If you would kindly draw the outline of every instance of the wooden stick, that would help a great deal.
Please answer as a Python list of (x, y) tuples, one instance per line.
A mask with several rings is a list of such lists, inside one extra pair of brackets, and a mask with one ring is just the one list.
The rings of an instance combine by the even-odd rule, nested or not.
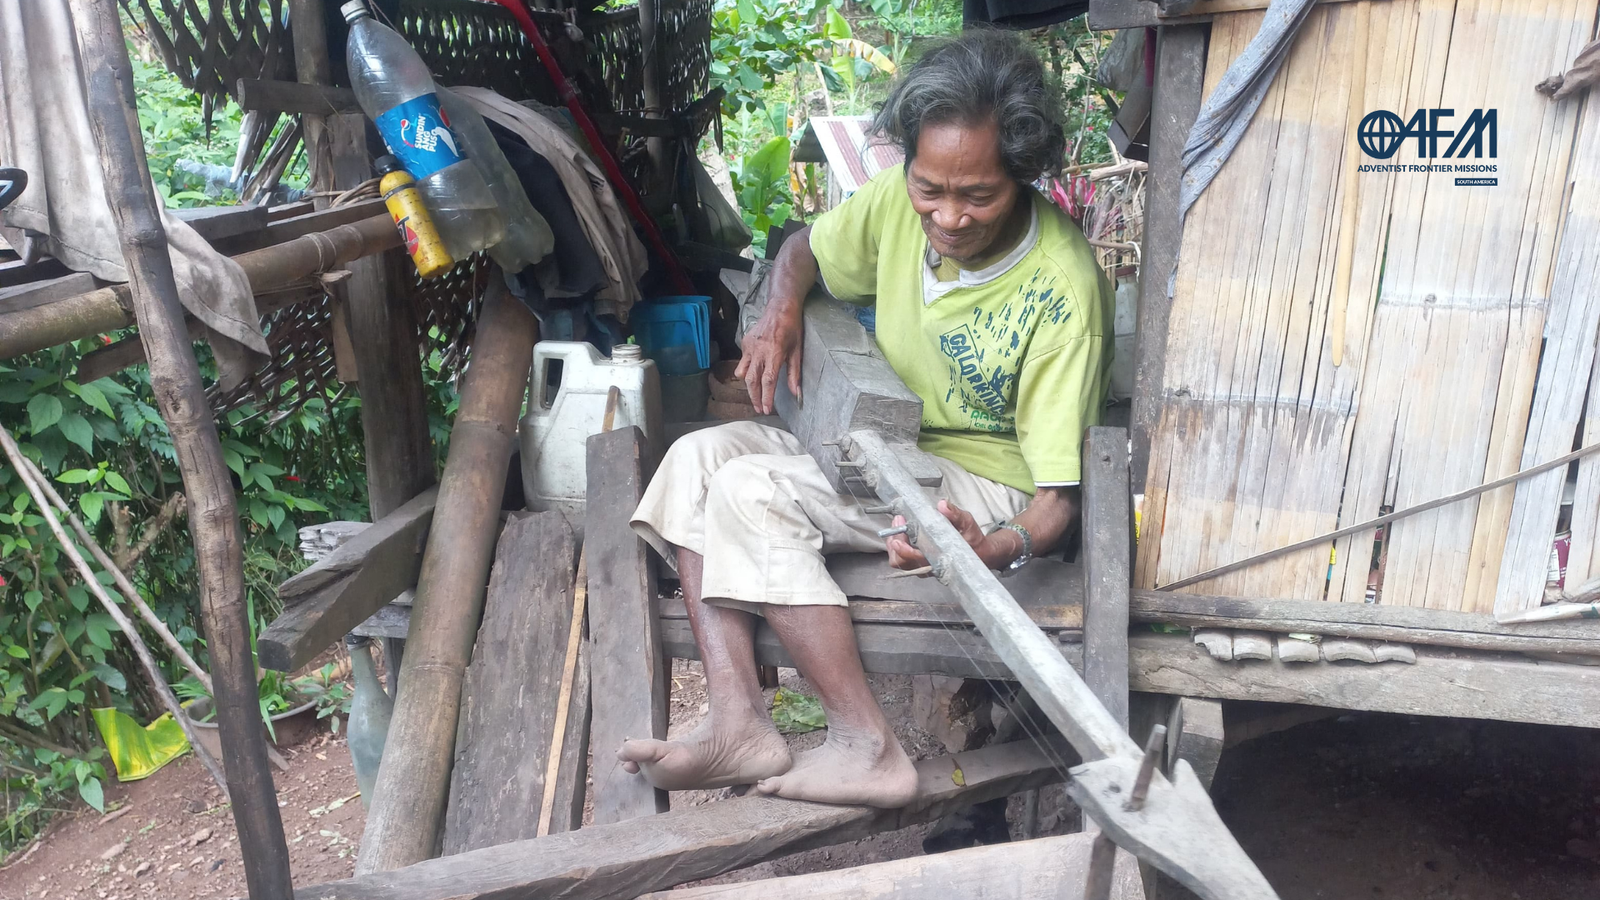
[(212, 660), (216, 703), (228, 785), (251, 900), (289, 900), (293, 895), (288, 854), (267, 755), (245, 605), (239, 518), (231, 481), (194, 353), (186, 332), (172, 266), (149, 175), (135, 103), (133, 74), (115, 0), (72, 0), (83, 58), (94, 63), (83, 68), (90, 123), (128, 275), (134, 314), (149, 351), (152, 388), (169, 429), (190, 505), (200, 600)]
[(208, 693), (213, 691), (212, 679), (182, 646), (164, 623), (152, 610), (124, 572), (100, 546), (44, 475), (31, 460), (21, 456), (21, 464), (41, 488), (48, 499), (59, 511), (65, 514), (70, 525), (104, 571), (110, 573), (123, 596), (138, 612), (147, 625), (152, 629), (180, 662), (204, 687)]
[(543, 794), (536, 836), (541, 837), (548, 835), (554, 807), (558, 774), (564, 744), (567, 720), (572, 696), (587, 600), (587, 578), (586, 551), (580, 551), (574, 590), (574, 602), (567, 646), (543, 788)]
[(196, 754), (227, 798), (229, 794), (225, 778), (217, 763), (198, 740), (186, 713), (161, 674), (160, 670), (148, 648), (137, 633), (136, 627), (99, 582), (76, 546), (70, 541), (60, 523), (56, 508), (45, 495), (43, 478), (22, 454), (9, 431), (0, 424), (0, 444), (36, 504), (40, 509), (63, 551), (72, 561), (83, 582), (99, 601), (127, 638), (156, 694), (182, 729)]
[(1600, 442), (1580, 449), (1550, 461), (1477, 486), (1320, 535), (1240, 560), (1158, 587), (1158, 591), (1172, 591), (1227, 574), (1271, 559), (1318, 546), (1348, 535), (1373, 529), (1381, 525), (1469, 498), (1571, 463), (1600, 449)]
[(501, 521), (499, 511), (518, 416), (527, 387), (538, 323), (529, 311), (509, 293), (497, 271), (491, 274), (476, 332), (471, 363), (464, 378), (447, 461), (418, 582), (391, 725), (357, 862), (357, 873), (366, 874), (405, 866), (433, 857), (447, 804), (462, 685), (476, 638)]
[[(1356, 147), (1347, 143), (1345, 150), (1340, 233), (1334, 272), (1335, 278), (1330, 307), (1331, 362), (1336, 368), (1343, 362), (1347, 312), (1359, 199), (1358, 167), (1360, 156)], [(1367, 60), (1371, 13), (1369, 0), (1359, 0), (1354, 4), (1355, 20), (1351, 67), (1352, 82), (1349, 93), (1346, 135), (1357, 134), (1361, 120), (1364, 115)]]

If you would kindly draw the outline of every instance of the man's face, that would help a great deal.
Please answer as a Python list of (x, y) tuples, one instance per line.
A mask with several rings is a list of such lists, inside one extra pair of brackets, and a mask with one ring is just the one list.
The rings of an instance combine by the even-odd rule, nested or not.
[(926, 125), (920, 131), (915, 157), (907, 170), (908, 195), (932, 247), (940, 256), (959, 262), (980, 258), (988, 251), (1002, 231), (1019, 195), (1018, 185), (1006, 174), (1001, 161), (998, 129), (993, 119), (980, 124), (943, 123)]

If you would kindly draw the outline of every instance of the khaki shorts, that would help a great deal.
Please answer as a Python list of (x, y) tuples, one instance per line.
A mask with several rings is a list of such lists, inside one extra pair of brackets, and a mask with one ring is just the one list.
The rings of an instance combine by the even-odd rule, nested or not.
[[(853, 496), (836, 494), (815, 461), (788, 432), (751, 422), (735, 422), (686, 434), (672, 445), (650, 483), (630, 524), (674, 567), (677, 546), (699, 553), (704, 559), (702, 595), (709, 602), (760, 612), (761, 605), (847, 605), (847, 598), (826, 572), (824, 555), (843, 552), (885, 552), (885, 543), (875, 532), (890, 525), (890, 515), (867, 513), (864, 508), (882, 504), (872, 495)], [(937, 495), (972, 514), (986, 529), (1021, 512), (1031, 500), (1026, 493), (969, 473), (946, 459), (931, 457), (944, 476)]]

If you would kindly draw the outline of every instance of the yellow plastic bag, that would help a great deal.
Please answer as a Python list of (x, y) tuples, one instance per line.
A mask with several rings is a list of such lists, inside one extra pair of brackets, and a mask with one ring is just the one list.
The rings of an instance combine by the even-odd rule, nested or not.
[(91, 710), (120, 782), (143, 780), (191, 748), (181, 727), (169, 713), (159, 717), (147, 726), (140, 727), (134, 719), (112, 708)]

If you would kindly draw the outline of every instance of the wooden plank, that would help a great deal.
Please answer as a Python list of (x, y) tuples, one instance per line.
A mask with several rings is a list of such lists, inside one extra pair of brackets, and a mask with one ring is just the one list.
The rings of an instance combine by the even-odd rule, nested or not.
[[(812, 296), (805, 303), (801, 385), (803, 404), (788, 391), (787, 375), (779, 378), (774, 408), (839, 493), (852, 493), (843, 476), (837, 465), (843, 458), (840, 445), (853, 430), (876, 429), (888, 442), (915, 445), (920, 430), (922, 402), (901, 380), (855, 317), (853, 306), (824, 296)], [(764, 292), (772, 283), (767, 279), (761, 287)]]
[(1305, 633), (1492, 651), (1566, 653), (1600, 655), (1600, 623), (1582, 620), (1500, 625), (1489, 615), (1423, 608), (1362, 604), (1336, 604), (1312, 600), (1240, 598), (1218, 597), (1135, 590), (1130, 604), (1133, 621), (1182, 625), (1199, 628), (1245, 628), (1283, 633)]
[(275, 113), (306, 114), (328, 116), (362, 112), (352, 89), (334, 86), (284, 81), (240, 78), (237, 83), (236, 98), (242, 110)]
[(265, 228), (218, 241), (218, 250), (230, 255), (234, 255), (282, 243), (311, 234), (357, 223), (379, 215), (388, 216), (387, 211), (381, 198), (372, 198), (270, 222)]
[[(956, 677), (1012, 680), (1016, 676), (976, 631), (943, 626), (894, 625), (865, 623), (855, 625), (854, 629), (864, 670), (877, 674), (932, 674)], [(660, 630), (665, 654), (671, 658), (699, 659), (699, 652), (687, 620), (661, 619)], [(755, 639), (755, 656), (758, 665), (794, 667), (794, 662), (770, 628), (763, 622), (758, 624)], [(1083, 662), (1083, 644), (1053, 642), (1054, 650), (1074, 668), (1081, 670)]]
[(1083, 444), (1082, 503), (1085, 679), (1103, 706), (1126, 730), (1128, 723), (1127, 645), (1129, 616), (1131, 525), (1131, 498), (1128, 479), (1128, 435), (1124, 429), (1099, 426), (1088, 428)]
[(1412, 715), (1444, 716), (1600, 728), (1600, 667), (1531, 660), (1517, 656), (1419, 648), (1415, 665), (1388, 664), (1298, 665), (1276, 661), (1219, 662), (1181, 635), (1134, 635), (1130, 641), (1130, 685), (1136, 690), (1220, 699), (1268, 701)]
[[(535, 837), (538, 816), (528, 814), (542, 803), (572, 609), (576, 543), (564, 516), (557, 512), (538, 512), (513, 517), (501, 533), (483, 615), (462, 691), (462, 708), (443, 837), (443, 854), (449, 855)], [(583, 773), (567, 771), (565, 779), (583, 781)]]
[[(973, 627), (973, 621), (959, 605), (952, 603), (929, 603), (900, 600), (875, 600), (852, 597), (849, 606), (852, 621), (864, 624), (919, 625), (936, 625), (967, 629)], [(1083, 614), (1080, 606), (1038, 606), (1024, 607), (1036, 625), (1065, 642), (1081, 642)], [(663, 619), (685, 619), (687, 615), (683, 599), (679, 597), (662, 597), (660, 614)]]
[(279, 597), (285, 601), (285, 612), (258, 636), (257, 649), (261, 666), (278, 671), (293, 672), (416, 583), (421, 566), (423, 547), (432, 519), (438, 491), (430, 488), (355, 536), (319, 562), (279, 585)]
[(73, 273), (59, 277), (20, 285), (10, 288), (0, 289), (0, 315), (26, 310), (99, 289), (109, 284), (96, 279), (88, 273)]
[(1221, 701), (1191, 697), (1182, 697), (1174, 704), (1168, 726), (1168, 755), (1169, 765), (1178, 758), (1187, 761), (1206, 790), (1210, 790), (1225, 743), (1223, 712)]
[[(1065, 747), (1053, 742), (1024, 741), (918, 762), (918, 798), (901, 810), (889, 810), (800, 802), (753, 795), (527, 841), (520, 841), (419, 863), (397, 870), (296, 888), (296, 900), (499, 900), (558, 896), (566, 900), (607, 900), (660, 890), (802, 850), (846, 842), (932, 820), (967, 806), (1061, 780), (1067, 775), (1059, 762)], [(959, 770), (964, 786), (957, 785), (951, 775)]]
[[(1214, 16), (1234, 12), (1266, 9), (1271, 0), (1195, 0), (1162, 3), (1155, 0), (1091, 0), (1088, 12), (1088, 24), (1093, 29), (1106, 30), (1194, 24), (1212, 21)], [(1346, 0), (1318, 0), (1323, 3), (1340, 3)]]
[[(1600, 575), (1600, 457), (1589, 456), (1579, 462), (1571, 520), (1571, 541), (1568, 564), (1567, 586), (1582, 586)], [(1585, 447), (1600, 442), (1600, 404), (1590, 403), (1583, 425), (1581, 442)], [(1600, 397), (1600, 365), (1595, 365), (1590, 377), (1589, 397)]]
[[(1132, 484), (1144, 491), (1149, 458), (1151, 433), (1159, 418), (1168, 329), (1169, 303), (1167, 285), (1176, 265), (1182, 235), (1178, 214), (1182, 149), (1199, 110), (1209, 28), (1203, 24), (1160, 28), (1158, 35), (1154, 92), (1150, 122), (1150, 168), (1147, 176), (1144, 234), (1141, 258), (1132, 423)], [(1096, 8), (1111, 5), (1098, 0), (1091, 4), (1090, 21), (1094, 20)], [(1150, 0), (1117, 0), (1117, 4), (1146, 2)]]
[[(826, 556), (827, 572), (849, 597), (904, 601), (941, 605), (955, 605), (959, 603), (953, 591), (933, 578), (897, 577), (883, 553), (842, 553)], [(1084, 579), (1080, 567), (1053, 557), (1040, 557), (1003, 579), (1002, 583), (1019, 605), (1029, 611), (1051, 607), (1082, 607)]]
[(214, 244), (227, 238), (255, 232), (268, 226), (268, 210), (261, 206), (214, 206), (170, 211), (174, 216), (187, 224), (207, 241)]
[[(710, 900), (716, 898), (782, 897), (786, 900), (850, 900), (893, 897), (902, 900), (946, 900), (955, 896), (967, 900), (1095, 900), (1084, 895), (1093, 835), (1078, 833), (1027, 841), (984, 846), (825, 872), (702, 887), (645, 895), (650, 900)], [(1143, 900), (1145, 895), (1134, 858), (1124, 853), (1118, 857), (1110, 899), (1115, 900)]]
[(652, 468), (642, 431), (632, 426), (588, 437), (585, 550), (587, 556), (592, 692), (605, 701), (594, 705), (589, 739), (594, 751), (594, 824), (607, 824), (666, 811), (668, 798), (639, 775), (624, 772), (614, 754), (626, 739), (667, 738), (667, 679), (656, 611), (657, 585), (645, 542), (628, 525)]
[[(1597, 331), (1600, 327), (1600, 106), (1591, 93), (1573, 157), (1567, 215), (1558, 252), (1536, 388), (1521, 463), (1524, 467), (1563, 455), (1571, 448), (1587, 394), (1591, 408), (1600, 407), (1600, 398), (1588, 392), (1590, 375), (1595, 369)], [(1567, 473), (1564, 467), (1517, 484), (1501, 557), (1502, 563), (1494, 604), (1495, 613), (1513, 612), (1538, 607), (1543, 602), (1550, 545), (1554, 539)], [(1568, 576), (1567, 585), (1575, 587), (1588, 579)]]

